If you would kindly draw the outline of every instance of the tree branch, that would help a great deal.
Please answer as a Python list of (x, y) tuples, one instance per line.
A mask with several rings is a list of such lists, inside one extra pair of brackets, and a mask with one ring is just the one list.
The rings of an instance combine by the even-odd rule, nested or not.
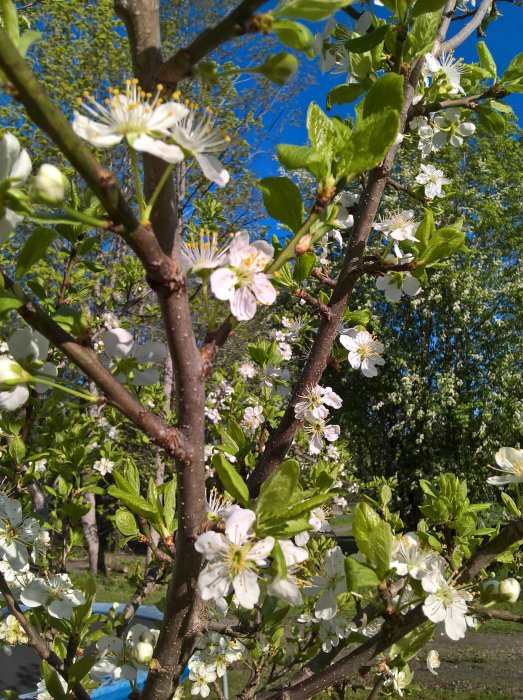
[(58, 348), (102, 390), (106, 399), (149, 436), (154, 443), (167, 450), (169, 454), (183, 458), (185, 454), (183, 447), (183, 438), (178, 430), (153, 413), (140, 403), (101, 363), (95, 351), (78, 343), (74, 337), (67, 332), (42, 310), (38, 304), (25, 295), (18, 284), (14, 282), (0, 269), (5, 288), (12, 292), (23, 304), (16, 311), (29, 325), (47, 338)]
[(485, 607), (480, 605), (473, 605), (471, 609), (476, 614), (482, 618), (491, 620), (495, 619), (508, 622), (512, 622), (520, 624), (523, 624), (523, 615), (519, 615), (508, 611)]
[(492, 4), (493, 0), (482, 0), (472, 20), (465, 25), (456, 35), (442, 44), (442, 51), (448, 52), (453, 50), (462, 44), (481, 24), (489, 9)]
[(183, 78), (190, 76), (193, 68), (197, 63), (223, 43), (250, 32), (256, 32), (259, 28), (256, 23), (250, 22), (254, 14), (267, 0), (243, 0), (234, 10), (215, 26), (204, 31), (187, 47), (178, 51), (165, 62), (159, 69), (156, 75), (158, 80), (172, 88)]

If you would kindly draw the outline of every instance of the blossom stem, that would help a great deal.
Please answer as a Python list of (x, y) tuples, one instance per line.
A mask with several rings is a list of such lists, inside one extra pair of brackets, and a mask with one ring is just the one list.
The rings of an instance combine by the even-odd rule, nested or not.
[(76, 210), (64, 204), (61, 208), (74, 219), (80, 222), (91, 225), (96, 228), (109, 229), (110, 223), (106, 220), (96, 218), (82, 212)]
[(153, 193), (149, 201), (145, 207), (143, 214), (143, 219), (145, 223), (149, 218), (155, 203), (164, 186), (174, 167), (174, 164), (168, 164), (163, 173), (157, 184)]
[(145, 219), (146, 206), (145, 204), (142, 186), (137, 154), (135, 150), (131, 147), (129, 150), (136, 189), (136, 196), (139, 209), (140, 220), (142, 223)]
[(385, 259), (392, 248), (394, 244), (394, 240), (393, 242), (392, 240), (388, 242), (386, 247), (382, 256), (382, 260), (386, 260)]
[(294, 235), (285, 247), (279, 254), (269, 267), (264, 271), (268, 274), (275, 272), (291, 259), (296, 256), (296, 247), (299, 242), (309, 231), (313, 223), (317, 220), (319, 215), (318, 212), (313, 212), (308, 217), (297, 232)]
[(56, 383), (46, 379), (40, 376), (36, 376), (27, 381), (30, 383), (34, 383), (43, 384), (60, 390), (71, 395), (84, 399), (91, 402), (98, 402), (98, 397), (93, 394), (89, 394), (77, 391)]
[(517, 499), (517, 504), (520, 510), (520, 512), (523, 512), (523, 505), (521, 491), (519, 483), (515, 483)]

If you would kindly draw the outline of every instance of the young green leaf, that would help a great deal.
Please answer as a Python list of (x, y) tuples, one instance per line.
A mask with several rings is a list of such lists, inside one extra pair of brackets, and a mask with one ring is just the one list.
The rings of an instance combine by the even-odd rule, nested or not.
[(216, 470), (217, 475), (226, 491), (237, 501), (243, 506), (248, 507), (249, 503), (249, 491), (245, 482), (235, 468), (225, 457), (222, 453), (217, 453), (213, 456), (212, 463)]
[(298, 187), (289, 179), (285, 177), (267, 177), (260, 181), (259, 186), (262, 193), (264, 204), (269, 215), (287, 226), (295, 233), (300, 227), (303, 219), (303, 206), (301, 196)]
[(23, 275), (27, 273), (34, 264), (43, 258), (52, 242), (56, 236), (56, 232), (54, 230), (42, 227), (38, 227), (31, 235), (25, 243), (21, 251), (17, 261), (16, 271), (15, 275), (16, 279), (20, 279)]

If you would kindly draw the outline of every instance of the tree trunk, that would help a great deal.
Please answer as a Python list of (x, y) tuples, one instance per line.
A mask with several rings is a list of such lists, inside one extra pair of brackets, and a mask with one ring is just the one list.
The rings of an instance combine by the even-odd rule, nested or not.
[(95, 576), (98, 572), (99, 556), (99, 539), (96, 515), (96, 502), (95, 495), (90, 492), (84, 492), (84, 500), (86, 504), (90, 505), (90, 509), (82, 516), (81, 520), (84, 536), (88, 550), (89, 564), (90, 573)]

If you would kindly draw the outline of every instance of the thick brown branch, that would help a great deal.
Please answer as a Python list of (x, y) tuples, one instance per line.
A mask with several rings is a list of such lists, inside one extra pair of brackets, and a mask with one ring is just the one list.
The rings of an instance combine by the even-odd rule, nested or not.
[(175, 87), (178, 81), (190, 75), (194, 66), (220, 45), (234, 38), (250, 32), (258, 31), (258, 25), (250, 21), (255, 13), (267, 0), (243, 0), (234, 10), (215, 26), (204, 31), (187, 47), (178, 51), (162, 65), (156, 76), (159, 81), (171, 87)]
[(336, 287), (336, 280), (333, 279), (324, 274), (320, 270), (312, 269), (311, 276), (317, 279), (324, 284), (332, 288)]
[(523, 624), (523, 615), (519, 615), (508, 611), (485, 607), (480, 605), (472, 605), (472, 611), (483, 619), (498, 620)]
[(523, 517), (513, 521), (503, 528), (497, 536), (476, 550), (472, 556), (464, 565), (460, 570), (457, 580), (458, 583), (463, 584), (468, 582), (474, 578), (480, 571), (488, 566), (501, 553), (519, 541), (523, 539)]
[(304, 300), (308, 305), (317, 310), (318, 310), (325, 319), (330, 320), (331, 318), (331, 313), (329, 307), (325, 304), (302, 288), (298, 288), (295, 293), (297, 297)]
[(462, 107), (472, 109), (476, 109), (480, 101), (487, 99), (501, 99), (505, 97), (509, 94), (507, 91), (495, 86), (493, 86), (484, 92), (457, 99), (443, 100), (428, 104), (419, 103), (410, 110), (409, 119), (415, 116), (423, 115), (427, 116), (432, 113), (449, 108), (458, 107)]

